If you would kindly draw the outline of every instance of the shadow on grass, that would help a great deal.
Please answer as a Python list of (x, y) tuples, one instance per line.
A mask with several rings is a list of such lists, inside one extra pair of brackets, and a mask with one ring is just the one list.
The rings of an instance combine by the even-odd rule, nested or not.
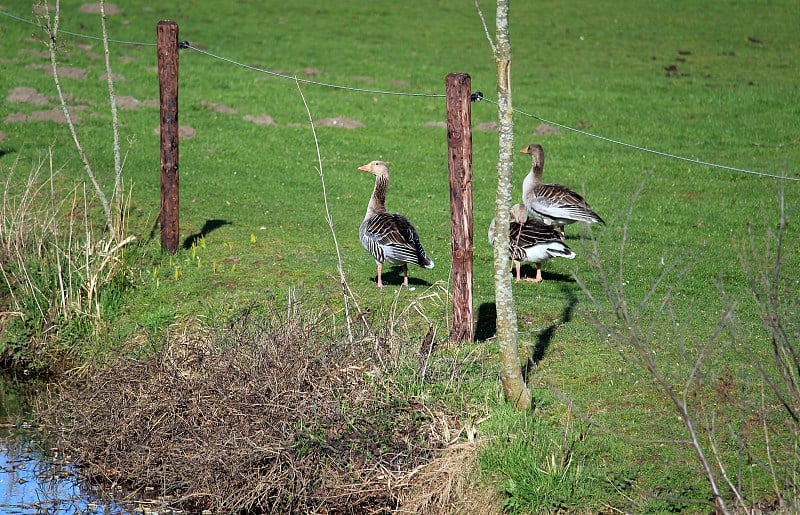
[[(384, 286), (401, 286), (403, 282), (402, 266), (393, 266), (387, 271), (385, 264), (382, 275), (382, 279)], [(413, 267), (409, 266), (409, 272), (408, 283), (409, 287), (420, 286), (428, 287), (432, 284), (422, 279), (414, 277), (413, 273), (414, 271)], [(377, 274), (371, 278), (372, 283), (377, 283)]]
[[(529, 358), (523, 367), (523, 376), (526, 383), (529, 377), (535, 370), (538, 364), (544, 357), (558, 327), (566, 324), (571, 321), (574, 309), (578, 302), (577, 296), (567, 287), (561, 287), (566, 298), (566, 302), (558, 321), (548, 326), (537, 335), (536, 341), (531, 350)], [(481, 304), (478, 309), (475, 337), (476, 342), (486, 341), (496, 334), (496, 323), (497, 315), (495, 302)]]
[(536, 342), (532, 347), (529, 358), (523, 369), (523, 376), (525, 381), (528, 382), (529, 376), (535, 371), (538, 364), (544, 357), (549, 347), (555, 333), (559, 326), (565, 325), (571, 321), (572, 316), (574, 309), (578, 302), (577, 296), (568, 287), (562, 287), (562, 291), (567, 301), (560, 317), (558, 321), (553, 323), (544, 329), (537, 335)]
[[(571, 275), (559, 273), (549, 272), (542, 270), (542, 277), (543, 281), (554, 282), (575, 282)], [(535, 277), (536, 273), (535, 266), (526, 264), (523, 264), (520, 270), (522, 277)]]
[[(479, 342), (487, 340), (496, 335), (496, 321), (497, 317), (496, 306), (494, 302), (479, 305), (476, 321), (475, 341)], [(540, 361), (543, 356), (555, 329), (555, 324), (542, 332), (538, 337), (533, 356), (536, 362)], [(571, 314), (577, 301), (575, 295), (566, 287), (561, 287), (568, 299), (568, 303), (561, 315), (561, 323), (567, 323), (571, 318)], [(542, 276), (544, 281), (574, 282), (570, 275), (547, 272), (543, 272)], [(528, 265), (523, 265), (521, 271), (525, 277), (535, 277), (535, 267)]]
[(211, 219), (206, 221), (200, 231), (197, 233), (192, 234), (185, 239), (183, 244), (183, 248), (188, 250), (208, 234), (217, 229), (223, 226), (232, 224), (232, 222), (218, 219)]
[(494, 302), (488, 302), (480, 305), (478, 309), (475, 334), (475, 341), (478, 342), (485, 341), (492, 337), (496, 334), (496, 319), (497, 317), (496, 306)]

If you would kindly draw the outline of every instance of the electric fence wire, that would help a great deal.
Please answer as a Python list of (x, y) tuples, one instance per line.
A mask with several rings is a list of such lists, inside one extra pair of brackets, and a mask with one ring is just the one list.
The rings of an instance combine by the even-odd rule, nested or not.
[[(556, 127), (613, 144), (671, 159), (679, 160), (699, 165), (767, 178), (792, 181), (800, 181), (800, 177), (794, 177), (761, 172), (699, 160), (624, 142), (571, 127), (512, 107), (514, 112)], [(188, 49), (211, 58), (249, 70), (302, 83), (335, 89), (363, 93), (411, 97), (444, 98), (446, 94), (426, 93), (415, 93), (391, 91), (352, 87), (304, 79), (245, 64), (201, 49), (191, 44), (187, 41), (183, 41), (178, 45), (183, 49)], [(4, 11), (0, 9), (0, 14), (16, 21), (27, 23), (45, 30), (42, 25)], [(144, 46), (156, 46), (156, 44), (121, 40), (109, 39), (109, 43)], [(76, 37), (94, 40), (103, 40), (100, 37), (63, 30), (58, 32)], [(497, 105), (496, 101), (490, 100), (479, 93), (472, 96), (473, 101), (485, 101), (492, 104)]]
[[(14, 20), (34, 26), (46, 32), (46, 27), (41, 24), (12, 14), (2, 10), (0, 10), (0, 14)], [(61, 29), (57, 30), (59, 34), (65, 34), (80, 38), (92, 40), (102, 41), (102, 37), (73, 32)], [(121, 44), (137, 46), (157, 46), (157, 43), (149, 43), (112, 39), (108, 39), (109, 43)]]
[(446, 94), (418, 93), (414, 93), (368, 89), (351, 87), (309, 80), (275, 72), (238, 62), (195, 47), (185, 41), (181, 43), (181, 47), (193, 50), (205, 55), (246, 69), (263, 73), (273, 76), (313, 85), (357, 92), (377, 94), (415, 97), (444, 98)]
[[(760, 172), (713, 163), (685, 157), (672, 154), (624, 142), (571, 127), (552, 121), (548, 120), (537, 115), (525, 112), (518, 109), (512, 108), (513, 112), (535, 119), (544, 123), (590, 137), (614, 144), (649, 153), (673, 159), (680, 160), (700, 165), (718, 168), (741, 173), (750, 174), (761, 177), (787, 180), (794, 181), (800, 181), (800, 178)], [(481, 97), (480, 97), (476, 100), (484, 100), (497, 106), (497, 102)]]

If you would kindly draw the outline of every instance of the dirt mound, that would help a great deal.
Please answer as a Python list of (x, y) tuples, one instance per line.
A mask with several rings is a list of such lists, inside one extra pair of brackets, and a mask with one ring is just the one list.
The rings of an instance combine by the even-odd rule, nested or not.
[[(93, 14), (101, 14), (102, 11), (100, 3), (93, 3), (91, 4), (85, 4), (80, 6), (79, 11), (81, 12)], [(114, 4), (106, 3), (104, 9), (106, 15), (115, 15), (120, 13), (120, 10), (118, 6)]]
[(350, 129), (354, 129), (363, 128), (364, 124), (357, 120), (350, 119), (343, 117), (335, 117), (333, 118), (324, 118), (316, 121), (314, 126), (323, 127), (334, 127)]
[[(53, 108), (53, 109), (42, 111), (35, 111), (29, 114), (21, 113), (14, 113), (10, 114), (4, 119), (4, 123), (26, 122), (37, 121), (52, 121), (58, 123), (67, 123), (62, 108)], [(75, 112), (85, 110), (85, 106), (73, 106), (70, 113), (70, 117), (73, 123), (78, 124), (82, 123), (82, 118)]]
[(36, 89), (28, 87), (18, 87), (13, 89), (12, 89), (6, 99), (9, 103), (26, 103), (34, 105), (45, 105), (49, 104), (48, 98), (44, 95), (38, 92)]
[(472, 444), (449, 445), (441, 435), (458, 434), (447, 426), (454, 417), (401, 393), (376, 364), (387, 358), (375, 355), (374, 338), (355, 345), (332, 338), (320, 329), (321, 316), (301, 317), (283, 309), (249, 308), (224, 330), (210, 331), (189, 327), (181, 338), (170, 339), (147, 360), (121, 359), (104, 370), (93, 371), (65, 384), (41, 411), (59, 438), (60, 450), (82, 465), (85, 473), (94, 483), (123, 485), (128, 491), (151, 492), (170, 501), (170, 505), (193, 512), (209, 509), (216, 513), (388, 513), (403, 505), (424, 512), (432, 507), (459, 506), (462, 513), (471, 511), (451, 498), (464, 493), (466, 483), (464, 469), (475, 460)]

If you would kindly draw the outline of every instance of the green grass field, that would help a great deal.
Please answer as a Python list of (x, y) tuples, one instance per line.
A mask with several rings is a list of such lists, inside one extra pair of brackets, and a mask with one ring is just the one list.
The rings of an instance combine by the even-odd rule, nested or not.
[[(521, 343), (538, 364), (531, 381), (537, 409), (521, 416), (505, 407), (498, 381), (480, 381), (459, 399), (465, 417), (482, 419), (480, 467), (512, 513), (556, 511), (708, 512), (709, 487), (675, 411), (646, 371), (627, 360), (623, 342), (611, 341), (590, 322), (595, 310), (574, 278), (580, 277), (595, 296), (602, 298), (602, 282), (589, 258), (594, 240), (605, 271), (619, 274), (631, 306), (638, 304), (668, 266), (676, 265), (640, 312), (646, 340), (670, 383), (681, 391), (700, 353), (714, 337), (699, 378), (689, 386), (698, 419), (728, 437), (757, 420), (750, 409), (761, 388), (753, 357), (771, 358), (770, 339), (742, 267), (742, 250), (753, 237), (760, 252), (746, 260), (769, 263), (774, 253), (765, 249), (778, 225), (781, 191), (790, 220), (783, 241), (781, 296), (796, 319), (798, 249), (796, 224), (800, 184), (658, 155), (591, 135), (682, 157), (763, 173), (800, 178), (800, 53), (796, 4), (707, 0), (695, 2), (515, 2), (510, 6), (515, 148), (541, 142), (546, 152), (544, 179), (581, 190), (608, 225), (591, 230), (569, 225), (567, 240), (579, 258), (546, 262), (542, 284), (514, 284)], [(140, 101), (120, 110), (125, 182), (130, 191), (128, 230), (139, 242), (126, 252), (133, 266), (128, 288), (104, 294), (103, 328), (79, 355), (91, 356), (198, 318), (213, 326), (253, 300), (295, 292), (311, 304), (341, 309), (342, 299), (331, 232), (326, 222), (314, 136), (296, 83), (249, 67), (339, 86), (299, 84), (314, 120), (339, 117), (360, 122), (363, 128), (316, 127), (328, 199), (348, 281), (362, 309), (385, 315), (394, 303), (419, 306), (424, 315), (406, 317), (404, 329), (412, 342), (436, 319), (444, 339), (450, 306), (432, 293), (449, 284), (450, 236), (446, 133), (436, 122), (445, 121), (444, 84), (448, 72), (469, 72), (473, 89), (496, 101), (494, 57), (473, 2), (263, 2), (224, 3), (201, 0), (162, 8), (131, 0), (107, 19), (111, 39), (142, 44), (111, 43), (116, 95)], [(87, 180), (66, 125), (33, 117), (58, 106), (41, 29), (0, 14), (0, 177), (16, 170), (9, 191), (20, 192), (28, 172), (52, 150), (57, 190), (64, 195)], [(188, 244), (173, 257), (160, 253), (157, 218), (160, 205), (156, 24), (165, 18), (177, 21), (181, 39), (224, 60), (187, 48), (180, 53), (180, 124), (196, 130), (194, 137), (180, 141), (180, 242)], [(374, 181), (356, 168), (374, 158), (392, 163), (387, 208), (405, 213), (415, 224), (435, 269), (410, 268), (412, 289), (396, 292), (400, 274), (388, 272), (389, 288), (375, 287), (375, 263), (360, 246), (357, 233)], [(478, 128), (498, 119), (492, 101), (473, 103), (474, 295), (478, 343), (464, 345), (483, 357), (480, 375), (494, 366), (492, 253), (486, 237), (496, 191), (497, 132)], [(101, 41), (62, 33), (60, 65), (76, 72), (61, 77), (87, 154), (107, 188), (112, 181), (111, 123)], [(750, 505), (775, 500), (770, 476), (735, 448), (725, 448), (729, 471), (742, 483)], [(61, 29), (84, 35), (100, 35), (99, 15), (80, 11), (80, 3), (61, 2)], [(514, 154), (514, 197), (519, 200), (530, 157)], [(30, 1), (9, 0), (0, 5), (3, 11), (32, 21)], [(25, 86), (44, 96), (41, 104), (13, 99), (10, 93)], [(737, 322), (712, 337), (732, 301)], [(557, 134), (533, 134), (543, 119), (563, 125)], [(743, 384), (732, 401), (722, 385), (729, 376)], [(480, 2), (493, 34), (494, 3)], [(262, 126), (246, 118), (270, 115), (276, 124)]]

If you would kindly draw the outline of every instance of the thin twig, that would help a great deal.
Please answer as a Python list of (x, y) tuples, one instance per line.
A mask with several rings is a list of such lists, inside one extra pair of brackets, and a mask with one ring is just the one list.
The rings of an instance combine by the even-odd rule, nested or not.
[(478, 0), (474, 0), (474, 3), (482, 24), (485, 34), (490, 45), (492, 49), (493, 54), (496, 54), (497, 50), (496, 45), (495, 45), (487, 26), (484, 15), (480, 7)]
[[(337, 267), (339, 274), (343, 297), (344, 301), (346, 324), (349, 341), (352, 347), (354, 342), (349, 305), (351, 294), (343, 267), (343, 263), (337, 237), (335, 231), (332, 217), (330, 213), (327, 193), (324, 176), (323, 167), (318, 139), (310, 110), (298, 81), (296, 79), (296, 85), (304, 105), (308, 118), (312, 132), (317, 155), (318, 165), (317, 170), (321, 180), (323, 200), (326, 214), (326, 221), (329, 227), (332, 236), (337, 258)], [(356, 309), (360, 311), (360, 309), (356, 303)]]
[(62, 110), (68, 127), (87, 174), (103, 207), (107, 223), (113, 235), (115, 226), (108, 200), (97, 181), (85, 151), (78, 137), (61, 85), (58, 70), (57, 52), (58, 28), (60, 17), (60, 1), (56, 0), (55, 15), (52, 21), (49, 15), (49, 6), (46, 0), (44, 2), (46, 23), (45, 27), (49, 36), (48, 44), (54, 81)]
[(119, 241), (123, 241), (122, 212), (123, 199), (122, 184), (122, 163), (120, 152), (119, 124), (116, 99), (113, 77), (110, 61), (109, 42), (106, 23), (105, 0), (100, 0), (102, 36), (109, 97), (112, 120), (113, 149), (115, 168), (115, 178), (114, 189), (112, 193), (112, 199), (115, 209), (115, 214), (120, 225), (112, 225), (109, 227), (112, 231), (113, 236)]

